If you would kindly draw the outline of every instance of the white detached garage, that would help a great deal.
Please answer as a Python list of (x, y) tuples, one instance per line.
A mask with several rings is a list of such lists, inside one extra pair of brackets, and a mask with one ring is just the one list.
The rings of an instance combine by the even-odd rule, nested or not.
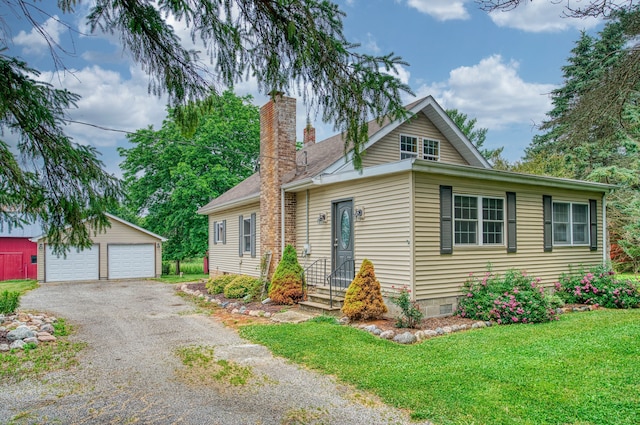
[(157, 277), (161, 275), (162, 244), (166, 239), (149, 231), (110, 214), (106, 214), (111, 226), (103, 232), (92, 237), (93, 247), (80, 251), (73, 248), (64, 256), (55, 255), (52, 249), (46, 243), (46, 239), (42, 237), (33, 239), (38, 245), (38, 281), (44, 282), (144, 278)]

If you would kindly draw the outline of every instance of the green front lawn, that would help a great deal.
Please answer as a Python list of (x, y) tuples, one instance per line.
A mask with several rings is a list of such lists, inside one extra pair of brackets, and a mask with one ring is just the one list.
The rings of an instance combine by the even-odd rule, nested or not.
[(26, 280), (12, 280), (0, 281), (0, 293), (6, 291), (17, 291), (23, 294), (29, 291), (38, 287), (37, 281), (32, 279), (28, 279)]
[(403, 346), (379, 338), (354, 328), (324, 323), (307, 322), (302, 324), (252, 325), (241, 329), (241, 334), (252, 341), (266, 345), (276, 354), (332, 375), (359, 388), (378, 394), (387, 404), (410, 410), (414, 419), (428, 419), (437, 424), (640, 424), (640, 310), (600, 310), (592, 312), (568, 314), (556, 322), (534, 325), (510, 325), (463, 332), (428, 340), (420, 344)]
[(208, 279), (210, 275), (206, 274), (183, 274), (182, 277), (178, 275), (168, 274), (170, 275), (163, 275), (159, 278), (152, 279), (165, 283), (171, 283), (169, 284), (178, 283), (193, 282), (197, 282), (201, 279)]

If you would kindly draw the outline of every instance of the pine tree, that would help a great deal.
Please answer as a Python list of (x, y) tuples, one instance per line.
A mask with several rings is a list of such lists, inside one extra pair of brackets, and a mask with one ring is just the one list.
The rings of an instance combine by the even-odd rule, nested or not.
[(283, 304), (290, 305), (295, 303), (304, 299), (304, 281), (302, 276), (303, 270), (298, 261), (296, 250), (292, 245), (287, 245), (285, 249), (271, 281), (268, 294), (272, 301), (278, 304)]
[(359, 271), (349, 286), (346, 293), (342, 312), (352, 320), (360, 320), (375, 319), (379, 318), (388, 311), (387, 307), (384, 303), (381, 293), (381, 289), (380, 282), (376, 279), (373, 263), (369, 260), (364, 258)]

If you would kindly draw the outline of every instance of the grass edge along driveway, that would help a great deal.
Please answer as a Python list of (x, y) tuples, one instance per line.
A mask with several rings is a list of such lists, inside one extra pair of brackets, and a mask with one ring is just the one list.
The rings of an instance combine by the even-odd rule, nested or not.
[(308, 322), (303, 324), (255, 325), (244, 327), (240, 331), (243, 337), (265, 345), (275, 354), (320, 371), (337, 376), (341, 380), (378, 395), (384, 402), (399, 408), (409, 409), (413, 419), (432, 421), (437, 424), (640, 424), (640, 309), (632, 310), (602, 310), (564, 315), (559, 321), (536, 325), (509, 325), (468, 331), (431, 339), (417, 345), (403, 346), (375, 337), (355, 328), (325, 323)]

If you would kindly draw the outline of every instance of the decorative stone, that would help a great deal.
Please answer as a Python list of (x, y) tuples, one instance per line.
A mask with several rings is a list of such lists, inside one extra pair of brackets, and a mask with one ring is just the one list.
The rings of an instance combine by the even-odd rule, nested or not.
[(273, 315), (269, 312), (265, 312), (264, 315), (264, 317), (269, 318)]
[(236, 308), (235, 308), (230, 312), (233, 314), (238, 314), (241, 312)]
[(261, 315), (260, 313), (264, 314), (265, 313), (260, 310), (253, 310), (249, 311), (248, 315), (254, 317), (259, 317)]
[(10, 341), (14, 341), (36, 336), (35, 332), (23, 325), (18, 327), (15, 329), (7, 333), (6, 338)]
[(45, 323), (41, 325), (39, 330), (42, 332), (46, 332), (50, 333), (50, 334), (54, 332), (55, 330), (53, 325), (48, 323)]
[(25, 323), (30, 321), (31, 319), (32, 318), (28, 315), (23, 313), (19, 313), (18, 316), (17, 320), (21, 322), (25, 322)]
[(346, 316), (344, 316), (340, 318), (338, 322), (342, 325), (348, 325), (350, 322), (349, 318)]
[(267, 298), (263, 300), (262, 303), (264, 305), (271, 303), (271, 298)]
[(418, 342), (420, 342), (427, 338), (426, 337), (424, 331), (420, 330), (415, 333), (415, 335)]
[(397, 335), (393, 338), (393, 341), (402, 344), (411, 344), (416, 342), (417, 340), (416, 336), (410, 332), (409, 333), (408, 331), (401, 334)]
[(4, 314), (0, 314), (0, 324), (4, 323), (5, 319), (5, 318)]
[(226, 308), (229, 304), (228, 300), (223, 302), (219, 305), (224, 308)]
[(25, 344), (30, 343), (37, 345), (38, 345), (38, 341), (39, 342), (37, 337), (28, 337), (30, 338), (25, 338), (23, 341)]
[(444, 326), (442, 329), (445, 334), (449, 334), (453, 332), (451, 327), (449, 326)]
[(466, 324), (462, 324), (458, 326), (460, 331), (466, 330), (470, 327)]
[(51, 335), (38, 335), (37, 339), (41, 342), (54, 342), (58, 339), (55, 336)]
[(435, 329), (435, 331), (437, 334), (438, 335), (443, 335), (445, 333), (443, 329), (444, 328), (439, 327)]
[(487, 327), (491, 327), (493, 324), (493, 322), (491, 321), (486, 321), (485, 323)]
[(449, 328), (451, 328), (451, 332), (458, 332), (460, 329), (459, 325), (453, 325)]
[(380, 338), (389, 340), (394, 338), (395, 336), (395, 332), (392, 330), (388, 330), (383, 332), (379, 335), (380, 337)]
[(12, 342), (9, 347), (11, 349), (21, 349), (24, 347), (25, 343), (21, 340), (16, 340)]
[(429, 330), (425, 330), (424, 333), (426, 338), (430, 338), (439, 335), (437, 331), (435, 330), (431, 330), (431, 329)]
[(5, 352), (10, 350), (10, 348), (8, 344), (0, 344), (0, 352)]
[(372, 333), (377, 329), (378, 329), (376, 325), (367, 325), (369, 326), (365, 326), (364, 329), (366, 331)]
[(240, 307), (239, 311), (241, 314), (245, 312), (248, 309), (244, 306), (243, 306), (241, 307)]
[(382, 330), (378, 328), (375, 329), (371, 332), (372, 334), (377, 336), (381, 334), (382, 332)]

